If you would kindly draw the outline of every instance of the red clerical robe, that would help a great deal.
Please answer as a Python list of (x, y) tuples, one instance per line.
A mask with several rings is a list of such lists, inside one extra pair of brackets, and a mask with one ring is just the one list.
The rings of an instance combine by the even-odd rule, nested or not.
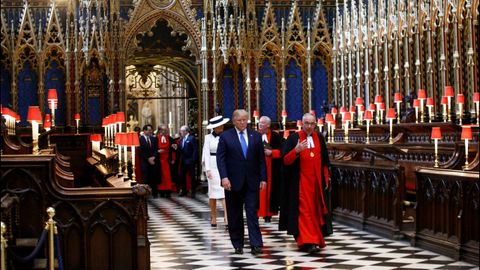
[[(298, 233), (296, 236), (297, 245), (300, 247), (306, 244), (314, 244), (324, 248), (325, 242), (322, 232), (322, 227), (325, 223), (324, 216), (328, 214), (323, 192), (324, 184), (328, 185), (328, 181), (322, 181), (322, 177), (328, 179), (328, 167), (322, 164), (321, 144), (317, 133), (313, 132), (312, 137), (315, 147), (306, 149), (297, 155), (294, 148), (288, 151), (284, 156), (284, 165), (288, 166), (292, 165), (299, 159), (299, 176), (298, 199)], [(298, 133), (298, 138), (301, 142), (307, 138), (307, 134), (303, 130)]]
[(272, 159), (277, 159), (281, 158), (281, 153), (280, 149), (274, 149), (276, 146), (269, 143), (272, 142), (272, 133), (271, 131), (266, 134), (268, 142), (272, 148), (272, 152), (271, 156), (265, 155), (266, 166), (267, 176), (267, 185), (265, 189), (259, 191), (259, 202), (258, 217), (270, 217), (277, 214), (276, 210), (270, 208), (271, 203), (272, 181)]
[(158, 190), (163, 191), (170, 191), (174, 189), (174, 185), (173, 185), (170, 172), (169, 155), (170, 144), (168, 136), (160, 135), (158, 135), (158, 149), (164, 149), (163, 153), (159, 153), (159, 161), (161, 172), (161, 180), (160, 184), (157, 185)]

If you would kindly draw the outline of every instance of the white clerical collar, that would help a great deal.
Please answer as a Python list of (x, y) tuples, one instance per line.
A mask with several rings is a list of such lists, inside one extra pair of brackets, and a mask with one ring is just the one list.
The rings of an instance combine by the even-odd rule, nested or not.
[(263, 141), (267, 143), (268, 143), (268, 138), (267, 134), (262, 134), (262, 141)]
[(314, 142), (314, 141), (311, 135), (308, 135), (307, 138), (308, 148), (313, 148), (315, 147)]
[(166, 143), (166, 136), (165, 135), (161, 135), (161, 143)]

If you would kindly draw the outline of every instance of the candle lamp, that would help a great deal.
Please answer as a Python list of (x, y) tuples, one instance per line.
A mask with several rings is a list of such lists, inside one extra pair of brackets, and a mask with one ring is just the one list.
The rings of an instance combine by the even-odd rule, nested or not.
[(475, 112), (477, 120), (476, 123), (478, 125), (480, 125), (480, 92), (475, 92), (473, 95), (473, 101), (475, 105)]
[(74, 118), (76, 122), (76, 134), (79, 134), (79, 130), (80, 114), (78, 113), (76, 113), (74, 117)]
[[(354, 126), (354, 122), (356, 111), (356, 106), (352, 106), (350, 107), (351, 121), (352, 127)], [(358, 124), (358, 120), (357, 118), (357, 122)]]
[(383, 102), (379, 104), (379, 114), (380, 124), (383, 124), (384, 120), (383, 122), (383, 117), (385, 109), (385, 102), (384, 104)]
[(376, 105), (372, 103), (370, 105), (369, 103), (368, 111), (370, 111), (372, 119), (371, 118), (373, 124), (373, 118), (374, 114), (376, 111)]
[(355, 104), (358, 109), (357, 125), (361, 125), (362, 123), (363, 112), (360, 109), (361, 106), (363, 106), (363, 98), (361, 97), (357, 97), (356, 100)]
[(344, 118), (347, 111), (345, 107), (342, 106), (340, 109), (340, 112), (342, 120), (342, 130), (344, 127), (344, 121), (345, 123)]
[(331, 127), (333, 122), (334, 122), (332, 114), (328, 113), (325, 116), (325, 120), (327, 123), (327, 131), (328, 135), (327, 142), (332, 142), (332, 133), (333, 131)]
[(443, 122), (447, 122), (448, 118), (448, 107), (447, 109), (448, 104), (448, 100), (446, 96), (443, 96), (441, 100), (441, 104), (443, 108)]
[(102, 138), (101, 134), (91, 134), (90, 136), (90, 140), (92, 144), (92, 150), (95, 151), (100, 151), (100, 144), (102, 140)]
[(473, 139), (472, 133), (471, 126), (467, 125), (466, 126), (462, 126), (462, 128), (461, 139), (465, 141), (465, 166), (466, 168), (469, 164), (468, 158), (469, 154), (468, 149), (469, 151), (468, 141)]
[(419, 89), (418, 92), (418, 99), (420, 102), (420, 122), (424, 123), (424, 106), (423, 108), (424, 101), (427, 97), (426, 96), (426, 90), (424, 89)]
[(365, 112), (365, 107), (364, 105), (360, 105), (359, 107), (358, 105), (359, 114), (358, 119), (359, 117), (359, 124), (362, 125), (363, 125), (363, 116)]
[(403, 96), (400, 92), (396, 92), (394, 95), (394, 103), (396, 104), (397, 114), (397, 122), (398, 124), (402, 121), (400, 119), (401, 117), (401, 112), (400, 107), (403, 100)]
[(125, 121), (125, 113), (121, 111), (116, 113), (116, 122), (118, 125), (118, 132), (122, 132), (122, 125)]
[(369, 138), (369, 134), (370, 122), (373, 120), (372, 111), (368, 110), (365, 112), (365, 116), (364, 118), (366, 122), (366, 144), (369, 144), (370, 142)]
[(414, 99), (413, 106), (415, 109), (415, 120), (418, 125), (418, 118), (419, 118), (418, 116), (420, 104), (420, 101), (418, 99)]
[(282, 110), (281, 117), (282, 115), (282, 122), (283, 130), (285, 133), (286, 127), (286, 119), (288, 115), (286, 110)]
[(432, 123), (432, 121), (434, 117), (434, 111), (433, 113), (434, 103), (433, 98), (428, 97), (426, 101), (426, 107), (428, 108), (429, 122), (430, 123)]
[(135, 132), (129, 132), (128, 135), (128, 143), (131, 148), (132, 169), (132, 177), (131, 186), (136, 185), (136, 180), (135, 169), (136, 163), (135, 165), (136, 146), (137, 148), (140, 144), (139, 143), (139, 137), (137, 133)]
[(389, 108), (387, 112), (387, 113), (386, 117), (388, 121), (389, 119), (390, 131), (390, 136), (389, 143), (392, 144), (393, 144), (393, 121), (396, 117), (395, 110), (394, 108)]
[(454, 91), (452, 86), (445, 86), (445, 95), (447, 98), (447, 109), (448, 121), (451, 121), (451, 99), (454, 95)]
[(47, 95), (47, 99), (51, 112), (52, 115), (51, 118), (52, 127), (56, 126), (55, 125), (55, 110), (57, 106), (58, 102), (58, 98), (57, 91), (56, 89), (49, 89)]
[(128, 137), (127, 133), (120, 133), (122, 134), (120, 140), (123, 147), (123, 153), (124, 157), (123, 158), (125, 166), (123, 171), (124, 181), (126, 181), (129, 179), (128, 176)]
[(438, 154), (438, 140), (441, 140), (442, 138), (441, 130), (440, 127), (432, 127), (431, 138), (432, 139), (434, 140), (435, 154), (435, 160), (434, 167), (438, 168), (439, 167)]
[(106, 117), (105, 116), (102, 120), (102, 126), (104, 129), (104, 133), (106, 145), (108, 144), (108, 126)]
[(323, 132), (324, 119), (322, 118), (318, 118), (317, 122), (317, 126), (318, 126), (320, 132)]
[(298, 131), (300, 131), (303, 125), (301, 120), (297, 120), (297, 125)]
[(374, 102), (376, 106), (376, 120), (377, 124), (378, 124), (382, 123), (379, 121), (381, 121), (380, 116), (380, 104), (383, 103), (383, 97), (381, 95), (377, 95)]
[(333, 122), (336, 122), (336, 116), (338, 112), (337, 108), (336, 107), (332, 107), (331, 109), (331, 113), (333, 118)]
[(31, 122), (32, 126), (32, 138), (33, 150), (33, 154), (38, 154), (39, 152), (38, 142), (39, 132), (39, 126), (42, 122), (42, 118), (40, 110), (38, 106), (29, 106), (28, 111), (27, 117), (27, 121)]
[(351, 120), (351, 114), (348, 112), (346, 112), (342, 118), (342, 119), (344, 123), (344, 139), (345, 143), (349, 143), (349, 123)]
[(117, 175), (118, 177), (122, 177), (123, 176), (122, 165), (122, 143), (125, 143), (124, 138), (122, 138), (124, 133), (119, 133), (115, 136), (114, 143), (118, 149), (118, 155), (117, 153), (118, 159), (118, 171)]
[(259, 112), (256, 110), (254, 110), (253, 115), (254, 117), (255, 129), (259, 128), (257, 126), (259, 122)]
[(51, 129), (51, 119), (50, 114), (46, 114), (45, 117), (44, 123), (44, 127), (47, 132)]
[(113, 140), (117, 132), (116, 127), (117, 125), (116, 114), (111, 114), (109, 117), (109, 125), (111, 130), (111, 134), (112, 144), (111, 144), (113, 147)]
[(461, 93), (457, 95), (457, 102), (458, 106), (459, 124), (462, 125), (463, 111), (463, 107), (465, 102), (465, 98), (463, 94), (462, 95)]

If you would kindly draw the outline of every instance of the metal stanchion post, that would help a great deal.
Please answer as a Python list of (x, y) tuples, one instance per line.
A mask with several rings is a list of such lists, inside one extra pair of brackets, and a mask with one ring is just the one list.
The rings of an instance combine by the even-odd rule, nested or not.
[(49, 258), (48, 263), (48, 268), (49, 270), (53, 270), (55, 269), (54, 262), (54, 242), (55, 224), (55, 220), (54, 222), (53, 218), (55, 215), (55, 210), (52, 206), (47, 209), (47, 213), (49, 217), (49, 219), (47, 222), (47, 224), (49, 232), (49, 243), (48, 254)]
[(6, 269), (6, 256), (7, 240), (5, 237), (6, 230), (6, 226), (5, 223), (1, 222), (1, 261), (1, 269)]

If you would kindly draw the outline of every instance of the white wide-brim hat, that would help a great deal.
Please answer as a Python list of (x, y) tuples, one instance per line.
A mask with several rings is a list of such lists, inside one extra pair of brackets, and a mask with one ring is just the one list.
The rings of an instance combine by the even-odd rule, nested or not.
[(222, 118), (224, 117), (220, 115), (215, 117), (214, 117), (209, 120), (209, 123), (206, 128), (208, 129), (212, 129), (223, 125), (227, 123), (230, 119), (228, 118)]

